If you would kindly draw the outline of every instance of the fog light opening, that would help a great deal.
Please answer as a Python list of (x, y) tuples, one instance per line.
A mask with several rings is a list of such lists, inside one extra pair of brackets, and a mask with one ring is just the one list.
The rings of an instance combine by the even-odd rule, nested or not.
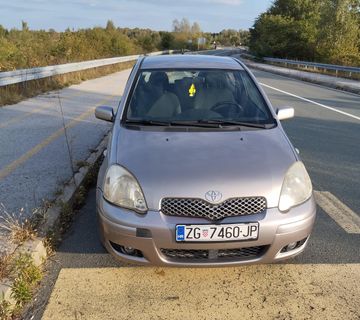
[(307, 238), (305, 238), (301, 240), (296, 242), (292, 242), (285, 246), (281, 249), (281, 253), (289, 252), (299, 248), (306, 242)]
[(289, 251), (294, 250), (297, 246), (297, 242), (293, 242), (289, 244), (288, 244), (286, 248), (288, 252)]
[(143, 257), (143, 255), (141, 251), (135, 248), (129, 246), (125, 246), (114, 243), (110, 241), (111, 246), (118, 252), (125, 255), (137, 257)]
[(135, 249), (131, 247), (125, 247), (127, 246), (123, 247), (124, 254), (125, 253), (129, 255), (134, 255), (136, 250), (137, 249)]

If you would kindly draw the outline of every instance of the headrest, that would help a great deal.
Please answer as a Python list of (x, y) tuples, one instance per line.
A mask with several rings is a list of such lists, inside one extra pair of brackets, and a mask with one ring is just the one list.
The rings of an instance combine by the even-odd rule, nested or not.
[(226, 87), (227, 79), (225, 73), (221, 72), (208, 72), (205, 77), (206, 80), (205, 80), (208, 87), (213, 87), (222, 88)]
[(169, 85), (169, 81), (168, 77), (166, 73), (161, 71), (157, 71), (159, 72), (152, 72), (149, 79), (148, 83), (153, 86), (160, 86), (164, 88), (165, 88)]

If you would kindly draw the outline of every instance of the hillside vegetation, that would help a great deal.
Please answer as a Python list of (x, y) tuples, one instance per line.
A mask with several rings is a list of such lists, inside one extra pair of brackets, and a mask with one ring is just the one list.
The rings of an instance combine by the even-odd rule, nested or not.
[(0, 71), (65, 63), (132, 54), (140, 52), (150, 51), (157, 48), (160, 41), (160, 37), (159, 33), (148, 30), (136, 29), (132, 30), (116, 28), (110, 20), (105, 28), (97, 27), (89, 29), (82, 29), (77, 31), (67, 30), (64, 32), (56, 32), (52, 30), (47, 31), (43, 30), (38, 31), (30, 30), (24, 21), (21, 30), (13, 29), (7, 30), (0, 26)]
[[(209, 48), (214, 38), (214, 34), (202, 32), (200, 25), (196, 21), (192, 24), (185, 18), (179, 21), (174, 19), (172, 32), (160, 31), (154, 31), (149, 29), (129, 28), (117, 28), (112, 21), (108, 21), (106, 27), (98, 27), (76, 30), (67, 29), (64, 33), (53, 30), (30, 30), (26, 22), (23, 22), (21, 30), (15, 29), (7, 30), (0, 25), (0, 72), (3, 71), (73, 62), (112, 57), (170, 49), (186, 49), (193, 50)], [(248, 37), (248, 31), (224, 30), (215, 38), (225, 45), (237, 45), (246, 42)], [(206, 38), (206, 45), (199, 47), (196, 40), (200, 37)]]
[[(155, 31), (149, 29), (129, 28), (117, 28), (112, 21), (108, 21), (106, 27), (98, 27), (76, 30), (67, 30), (60, 32), (53, 30), (30, 30), (26, 22), (22, 22), (21, 30), (15, 29), (7, 30), (0, 25), (0, 72), (18, 69), (52, 65), (96, 59), (144, 53), (161, 50), (175, 49), (186, 49), (191, 50), (206, 49), (212, 46), (213, 41), (226, 45), (233, 45), (246, 44), (249, 35), (249, 31), (225, 30), (216, 34), (202, 32), (200, 25), (195, 22), (191, 24), (186, 18), (179, 20), (173, 20), (173, 32)], [(62, 88), (86, 80), (99, 77), (131, 67), (133, 62), (123, 63), (86, 70), (0, 87), (0, 106), (17, 103), (23, 99), (35, 96), (41, 93)], [(206, 38), (206, 44), (198, 45), (198, 38)]]
[(259, 16), (250, 32), (250, 50), (260, 56), (264, 56), (314, 61), (344, 65), (360, 66), (360, 0), (275, 0), (270, 8)]

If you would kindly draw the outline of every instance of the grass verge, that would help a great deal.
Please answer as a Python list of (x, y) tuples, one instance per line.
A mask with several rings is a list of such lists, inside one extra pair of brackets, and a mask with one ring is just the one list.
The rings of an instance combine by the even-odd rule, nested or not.
[[(21, 318), (22, 312), (26, 312), (26, 306), (31, 305), (32, 298), (38, 284), (43, 276), (43, 272), (42, 268), (35, 265), (30, 255), (23, 253), (2, 257), (0, 261), (1, 265), (0, 270), (0, 280), (6, 278), (10, 280), (11, 296), (15, 303), (11, 303), (3, 297), (0, 296), (0, 320), (16, 319)], [(76, 189), (71, 201), (67, 202), (58, 202), (54, 205), (60, 208), (60, 214), (55, 225), (48, 229), (46, 236), (42, 241), (46, 248), (48, 257), (61, 241), (63, 235), (67, 230), (71, 224), (78, 209), (83, 206), (88, 191), (96, 182), (97, 174), (104, 156), (98, 156), (97, 160), (91, 165), (87, 162), (81, 164), (89, 168), (80, 185)], [(45, 214), (42, 214), (44, 210), (37, 209), (35, 213), (35, 217), (26, 223), (22, 223), (17, 220), (8, 219), (11, 223), (7, 224), (7, 228), (14, 228), (14, 239), (25, 241), (37, 236), (38, 232), (42, 233), (42, 223), (45, 222)], [(51, 204), (46, 203), (46, 211)]]
[(16, 302), (12, 307), (11, 303), (2, 297), (0, 297), (0, 320), (15, 319), (21, 312), (21, 310), (24, 305), (31, 300), (33, 292), (37, 284), (39, 283), (43, 276), (43, 271), (41, 267), (34, 264), (30, 255), (25, 253), (6, 258), (9, 260), (5, 263), (10, 271), (10, 273), (6, 275), (11, 282), (11, 298)]
[(32, 290), (35, 285), (41, 280), (42, 276), (42, 271), (40, 267), (35, 266), (30, 255), (28, 254), (20, 254), (13, 262), (13, 267), (12, 271), (14, 274), (14, 281), (12, 285), (12, 296), (15, 300), (18, 307), (22, 307), (25, 303), (31, 300), (32, 296)]
[(88, 80), (96, 78), (127, 69), (131, 68), (134, 64), (134, 62), (125, 62), (107, 66), (99, 67), (81, 71), (69, 73), (41, 79), (28, 81), (16, 84), (0, 87), (0, 106), (9, 105), (17, 103), (24, 99), (32, 97), (53, 90), (59, 89)]
[[(31, 300), (33, 291), (36, 285), (42, 279), (42, 271), (41, 267), (35, 265), (30, 254), (26, 253), (19, 253), (15, 251), (14, 253), (0, 255), (0, 285), (5, 278), (6, 280), (6, 286), (10, 286), (11, 290), (11, 298), (15, 303), (11, 303), (4, 296), (0, 296), (0, 320), (13, 319), (19, 315), (24, 304)], [(45, 212), (49, 207), (49, 203), (44, 202), (42, 207), (34, 209), (32, 213), (32, 219), (23, 218), (23, 209), (18, 216), (8, 213), (2, 205), (3, 215), (0, 222), (0, 228), (7, 233), (8, 241), (18, 246), (23, 245), (26, 241), (35, 239), (37, 235), (37, 228), (43, 220)]]
[(31, 218), (24, 217), (24, 209), (20, 210), (19, 214), (9, 213), (1, 203), (0, 208), (1, 213), (0, 220), (0, 231), (5, 232), (8, 236), (8, 240), (17, 245), (21, 245), (27, 240), (35, 238), (37, 235), (37, 230), (40, 225), (44, 221), (46, 212), (52, 204), (49, 202), (44, 200), (41, 206), (33, 209), (32, 211)]
[(5, 320), (10, 319), (12, 314), (11, 307), (10, 303), (1, 297), (0, 298), (0, 320)]

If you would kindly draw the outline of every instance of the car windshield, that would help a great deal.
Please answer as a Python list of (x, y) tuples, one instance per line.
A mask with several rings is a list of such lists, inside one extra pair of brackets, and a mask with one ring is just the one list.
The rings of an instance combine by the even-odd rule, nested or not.
[(245, 70), (218, 70), (145, 70), (140, 72), (136, 81), (132, 96), (125, 113), (124, 121), (134, 123), (139, 122), (156, 125), (169, 123), (183, 125), (192, 123), (236, 125), (237, 123), (248, 124), (274, 125), (275, 121), (270, 112), (260, 92)]

